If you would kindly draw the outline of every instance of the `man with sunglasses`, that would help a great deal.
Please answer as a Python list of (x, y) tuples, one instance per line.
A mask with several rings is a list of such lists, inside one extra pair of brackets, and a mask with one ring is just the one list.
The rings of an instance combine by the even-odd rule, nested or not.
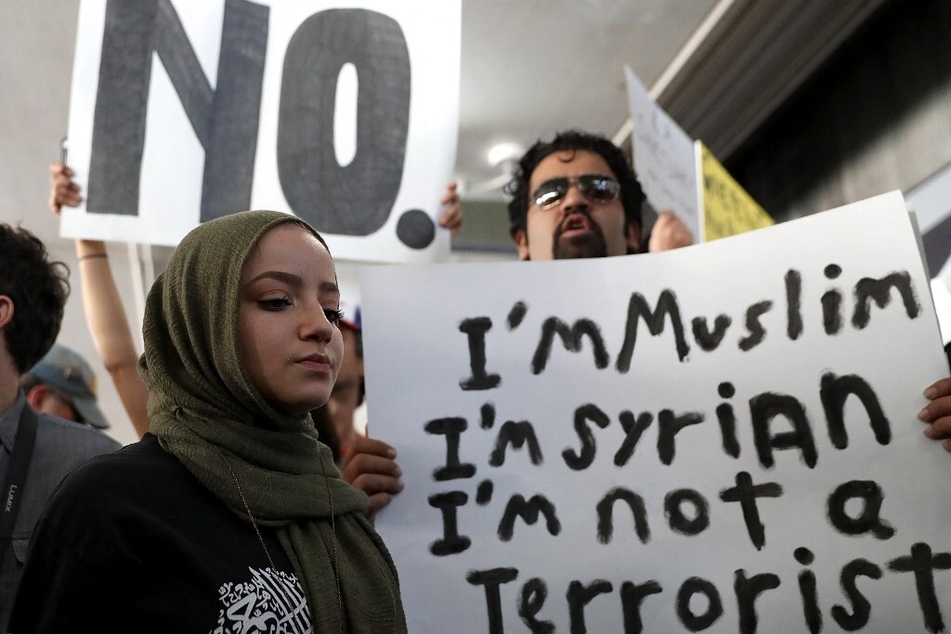
[[(623, 151), (606, 138), (578, 131), (571, 130), (557, 134), (551, 142), (539, 141), (521, 158), (512, 181), (505, 190), (513, 197), (509, 205), (510, 231), (521, 259), (539, 260), (613, 256), (640, 252), (643, 248), (641, 210), (646, 197)], [(655, 252), (693, 244), (687, 227), (669, 210), (658, 216), (651, 233), (648, 250)]]
[[(32, 531), (49, 496), (68, 472), (91, 457), (118, 449), (120, 444), (90, 426), (77, 424), (43, 412), (36, 412), (29, 404), (20, 383), (23, 374), (35, 366), (51, 348), (59, 332), (69, 291), (68, 270), (62, 263), (51, 261), (44, 244), (27, 230), (0, 223), (0, 484), (0, 606), (0, 632), (6, 632), (9, 613), (21, 575)], [(59, 391), (58, 398), (70, 400), (65, 392)], [(67, 406), (83, 409), (76, 400)]]

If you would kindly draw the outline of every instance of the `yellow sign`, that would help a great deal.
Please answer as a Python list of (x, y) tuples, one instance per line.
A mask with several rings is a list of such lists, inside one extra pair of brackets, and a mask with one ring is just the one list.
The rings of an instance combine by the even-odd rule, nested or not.
[(772, 225), (774, 221), (736, 181), (702, 142), (696, 141), (700, 153), (703, 196), (704, 240), (709, 241)]

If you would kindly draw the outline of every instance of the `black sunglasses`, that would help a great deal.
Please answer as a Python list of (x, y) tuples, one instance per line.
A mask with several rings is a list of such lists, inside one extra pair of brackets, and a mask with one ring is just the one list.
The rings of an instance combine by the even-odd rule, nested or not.
[(560, 204), (567, 194), (571, 185), (575, 184), (580, 192), (587, 200), (601, 204), (605, 204), (618, 199), (620, 192), (620, 185), (618, 181), (608, 176), (597, 174), (587, 174), (576, 177), (565, 177), (555, 178), (545, 181), (534, 190), (531, 198), (535, 205), (544, 210), (553, 208)]

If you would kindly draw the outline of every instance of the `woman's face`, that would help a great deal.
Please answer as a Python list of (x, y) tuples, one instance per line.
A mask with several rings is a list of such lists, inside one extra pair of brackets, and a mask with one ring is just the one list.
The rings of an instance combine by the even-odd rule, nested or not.
[(343, 340), (337, 325), (339, 318), (339, 295), (333, 262), (328, 251), (309, 231), (295, 224), (281, 224), (267, 232), (252, 251), (242, 270), (238, 332), (239, 352), (250, 380), (266, 400), (276, 409), (286, 414), (301, 415), (324, 404), (331, 393), (343, 355)]

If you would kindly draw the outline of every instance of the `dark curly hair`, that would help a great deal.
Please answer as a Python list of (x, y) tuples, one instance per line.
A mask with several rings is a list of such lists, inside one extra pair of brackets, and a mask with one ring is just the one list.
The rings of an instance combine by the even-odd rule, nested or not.
[(13, 318), (3, 330), (6, 346), (20, 374), (26, 373), (50, 350), (59, 333), (70, 288), (68, 280), (69, 269), (63, 262), (50, 261), (47, 249), (43, 242), (26, 229), (0, 223), (0, 295), (11, 298), (14, 308)]
[(557, 134), (551, 142), (544, 142), (540, 140), (530, 148), (520, 160), (512, 179), (504, 188), (504, 192), (513, 197), (508, 206), (510, 222), (510, 234), (514, 240), (517, 230), (526, 230), (527, 214), (530, 202), (529, 181), (534, 170), (543, 159), (556, 152), (565, 152), (587, 151), (600, 155), (606, 162), (617, 177), (620, 184), (620, 198), (624, 211), (627, 224), (641, 226), (641, 207), (645, 197), (640, 184), (623, 151), (605, 137), (574, 130), (567, 130)]

